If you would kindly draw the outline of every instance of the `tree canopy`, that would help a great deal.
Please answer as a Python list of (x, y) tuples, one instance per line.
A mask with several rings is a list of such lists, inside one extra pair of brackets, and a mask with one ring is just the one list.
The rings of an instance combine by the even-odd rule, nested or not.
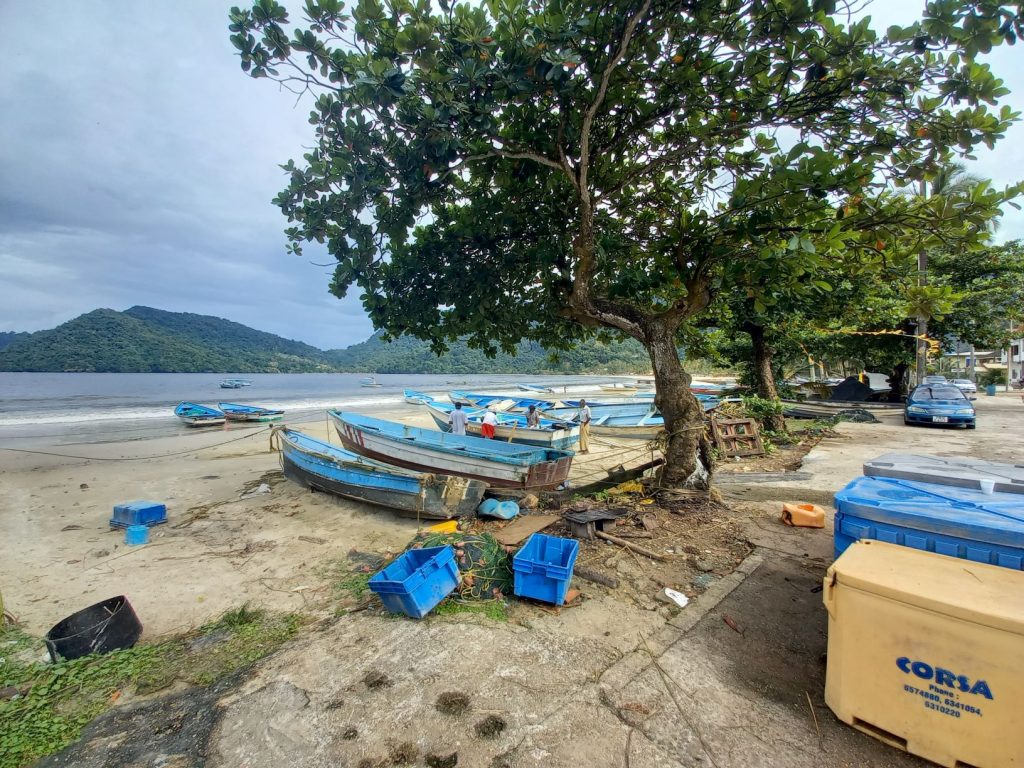
[[(315, 145), (299, 162), (287, 162), (288, 186), (275, 200), (292, 223), (286, 232), (296, 252), (307, 241), (323, 242), (337, 262), (331, 289), (340, 296), (355, 284), (376, 327), (429, 339), (439, 348), (459, 335), (486, 349), (511, 348), (522, 338), (567, 345), (600, 326), (640, 340), (650, 354), (669, 435), (669, 479), (692, 478), (701, 410), (688, 391), (675, 346), (676, 333), (740, 273), (758, 307), (770, 305), (776, 260), (786, 262), (785, 279), (806, 279), (837, 251), (884, 257), (887, 226), (936, 236), (939, 226), (975, 227), (984, 214), (914, 197), (876, 209), (872, 202), (888, 184), (933, 177), (951, 155), (1000, 139), (1015, 114), (996, 103), (1007, 90), (976, 54), (1009, 35), (989, 18), (1015, 12), (989, 2), (931, 3), (921, 23), (881, 35), (830, 0), (490, 0), (481, 6), (442, 2), (436, 13), (428, 0), (359, 0), (349, 11), (337, 0), (307, 0), (305, 25), (290, 31), (287, 10), (274, 0), (259, 0), (249, 10), (231, 9), (231, 36), (245, 71), (311, 95)], [(1002, 194), (982, 188), (977, 209), (998, 207)], [(986, 18), (979, 32), (973, 11)]]

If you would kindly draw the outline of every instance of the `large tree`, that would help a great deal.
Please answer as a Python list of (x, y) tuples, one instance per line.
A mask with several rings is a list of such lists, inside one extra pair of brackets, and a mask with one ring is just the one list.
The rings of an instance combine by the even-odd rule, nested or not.
[(679, 327), (707, 309), (723, 278), (723, 266), (742, 260), (764, 291), (772, 278), (760, 268), (768, 255), (784, 254), (790, 263), (820, 260), (800, 235), (801, 226), (831, 217), (841, 229), (830, 242), (842, 244), (842, 202), (889, 177), (914, 180), (935, 171), (954, 145), (965, 151), (1001, 137), (1013, 115), (988, 109), (1005, 91), (986, 66), (970, 59), (977, 35), (960, 36), (968, 3), (932, 3), (933, 34), (918, 27), (876, 35), (867, 19), (854, 22), (831, 0), (490, 0), (480, 7), (441, 1), (438, 14), (428, 0), (359, 0), (348, 16), (339, 0), (307, 0), (307, 25), (288, 34), (288, 13), (276, 0), (258, 0), (250, 10), (231, 9), (231, 32), (244, 70), (313, 96), (316, 143), (300, 162), (285, 165), (291, 181), (276, 201), (294, 224), (287, 232), (296, 251), (304, 241), (324, 242), (337, 263), (331, 290), (341, 296), (355, 283), (375, 326), (432, 340), (438, 349), (462, 334), (479, 346), (511, 348), (521, 337), (567, 345), (602, 327), (638, 339), (649, 352), (668, 433), (665, 478), (668, 482), (707, 482), (696, 451), (702, 416), (676, 349)]

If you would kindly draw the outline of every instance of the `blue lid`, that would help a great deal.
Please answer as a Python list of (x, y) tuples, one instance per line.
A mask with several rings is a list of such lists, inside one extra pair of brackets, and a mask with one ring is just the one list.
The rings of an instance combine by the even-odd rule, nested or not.
[(1019, 494), (1000, 493), (986, 494), (979, 490), (900, 479), (875, 477), (858, 477), (835, 495), (837, 513), (852, 515), (869, 520), (940, 534), (1024, 548), (1024, 501)]

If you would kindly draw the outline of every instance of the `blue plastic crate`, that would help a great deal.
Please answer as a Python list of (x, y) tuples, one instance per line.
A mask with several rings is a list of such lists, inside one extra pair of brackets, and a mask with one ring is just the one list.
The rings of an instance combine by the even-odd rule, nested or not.
[(574, 565), (579, 549), (579, 543), (575, 540), (534, 533), (513, 558), (514, 584), (514, 592), (516, 596), (532, 598), (557, 605), (563, 604), (572, 575)]
[(369, 589), (379, 595), (386, 608), (393, 613), (402, 613), (413, 618), (422, 618), (455, 589), (459, 580), (454, 550), (451, 546), (410, 549), (369, 579)]
[(146, 545), (149, 541), (149, 527), (144, 525), (132, 525), (125, 528), (125, 543), (130, 546)]
[(907, 480), (875, 477), (859, 477), (836, 494), (836, 512), (834, 524), (834, 551), (837, 558), (853, 542), (860, 539), (872, 539), (968, 560), (1020, 570), (1024, 570), (1024, 502), (1020, 494), (1006, 493), (985, 494), (979, 490)]
[(155, 501), (138, 500), (117, 505), (113, 509), (113, 516), (109, 523), (111, 527), (125, 528), (137, 525), (151, 526), (166, 523), (166, 505)]

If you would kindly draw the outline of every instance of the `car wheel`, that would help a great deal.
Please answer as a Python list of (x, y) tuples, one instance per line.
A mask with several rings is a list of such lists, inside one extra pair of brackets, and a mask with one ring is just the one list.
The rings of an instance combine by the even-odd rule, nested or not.
[(967, 429), (972, 430), (976, 429), (976, 424), (967, 424), (966, 427)]

